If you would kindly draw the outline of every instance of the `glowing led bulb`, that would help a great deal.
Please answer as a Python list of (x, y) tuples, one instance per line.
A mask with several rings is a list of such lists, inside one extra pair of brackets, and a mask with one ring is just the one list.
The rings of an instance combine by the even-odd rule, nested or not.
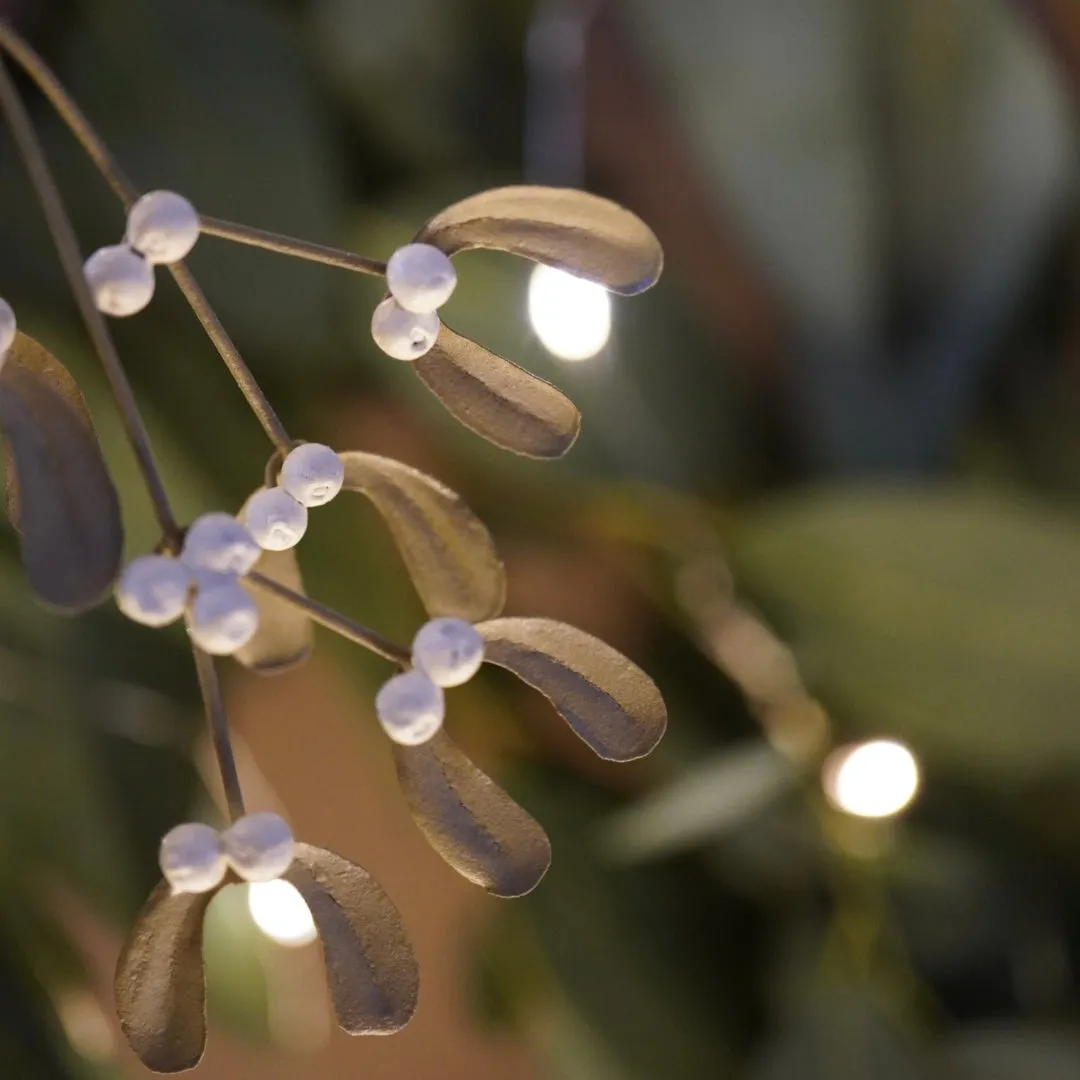
[(251, 883), (248, 887), (248, 908), (254, 922), (265, 935), (278, 944), (295, 947), (303, 946), (315, 940), (317, 931), (311, 912), (298, 890), (287, 881), (276, 879), (271, 881)]
[(611, 303), (607, 291), (601, 286), (548, 266), (538, 265), (533, 272), (529, 283), (528, 308), (530, 321), (541, 343), (552, 353), (563, 360), (576, 361), (589, 359), (602, 350), (609, 339), (611, 327)]
[(920, 780), (917, 762), (908, 748), (893, 740), (874, 740), (839, 748), (828, 759), (823, 770), (823, 786), (829, 801), (839, 809), (856, 816), (871, 818), (883, 818), (895, 815), (909, 805), (917, 792)]

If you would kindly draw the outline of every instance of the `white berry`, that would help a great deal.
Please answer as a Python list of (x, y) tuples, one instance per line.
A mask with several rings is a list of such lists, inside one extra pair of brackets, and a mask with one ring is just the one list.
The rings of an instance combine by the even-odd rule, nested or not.
[(295, 842), (289, 826), (279, 815), (269, 812), (258, 812), (241, 817), (224, 833), (223, 840), (227, 860), (237, 875), (250, 882), (263, 882), (277, 879), (288, 870), (294, 856)]
[(484, 640), (472, 624), (458, 618), (442, 617), (427, 622), (415, 636), (412, 647), (412, 663), (423, 670), (436, 685), (444, 688), (458, 686), (468, 681), (478, 670), (484, 658)]
[(177, 559), (161, 555), (145, 555), (134, 558), (123, 571), (115, 590), (117, 605), (128, 618), (150, 627), (161, 627), (173, 622), (181, 616), (186, 608), (193, 580), (190, 569)]
[(155, 290), (155, 280), (153, 266), (127, 243), (101, 248), (88, 258), (84, 266), (84, 274), (97, 308), (105, 314), (115, 317), (130, 316), (146, 307), (152, 298)]
[(426, 354), (434, 345), (439, 332), (440, 322), (438, 315), (434, 313), (419, 314), (405, 310), (392, 297), (384, 300), (376, 307), (372, 317), (371, 330), (374, 341), (381, 350), (395, 359), (413, 361)]
[(385, 731), (393, 741), (403, 745), (418, 745), (429, 740), (442, 726), (445, 708), (443, 692), (422, 670), (414, 669), (389, 679), (379, 691), (375, 700), (376, 713)]
[(163, 838), (159, 851), (159, 863), (164, 876), (174, 893), (205, 893), (221, 883), (228, 869), (222, 837), (216, 830), (203, 823), (186, 823), (175, 827)]
[(17, 333), (17, 324), (15, 314), (9, 303), (0, 298), (0, 362), (13, 344)]
[(337, 453), (327, 446), (315, 443), (304, 443), (292, 450), (285, 458), (279, 476), (279, 485), (290, 495), (305, 507), (321, 506), (333, 499), (340, 491), (344, 482), (344, 465)]
[(255, 601), (235, 577), (230, 577), (204, 588), (201, 584), (188, 612), (188, 632), (194, 644), (204, 651), (216, 655), (231, 655), (248, 643), (258, 630), (259, 614)]
[(261, 555), (261, 549), (248, 528), (234, 517), (225, 513), (216, 512), (201, 516), (190, 526), (185, 537), (180, 558), (190, 567), (237, 575), (247, 574)]
[(169, 264), (182, 260), (191, 250), (199, 237), (200, 229), (199, 215), (192, 204), (181, 195), (168, 191), (154, 191), (141, 196), (128, 213), (126, 237), (129, 244), (152, 264)]
[(456, 287), (457, 275), (450, 258), (440, 249), (428, 244), (414, 243), (403, 247), (394, 252), (387, 264), (386, 277), (389, 290), (400, 306), (408, 311), (416, 313), (432, 313), (447, 302)]
[(244, 522), (258, 544), (265, 550), (280, 551), (295, 547), (303, 536), (308, 526), (308, 509), (280, 486), (259, 491), (249, 499), (243, 511)]

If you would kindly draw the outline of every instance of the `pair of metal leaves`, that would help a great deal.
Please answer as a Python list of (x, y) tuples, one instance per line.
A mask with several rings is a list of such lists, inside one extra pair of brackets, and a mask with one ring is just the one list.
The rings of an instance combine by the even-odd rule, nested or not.
[[(400, 915), (384, 891), (364, 869), (326, 850), (298, 843), (294, 862), (284, 877), (301, 893), (312, 913), (323, 946), (331, 999), (339, 1025), (350, 1034), (391, 1034), (405, 1026), (415, 1010), (419, 985), (419, 970)], [(118, 963), (115, 985), (118, 1013), (125, 1036), (142, 1062), (155, 1072), (174, 1073), (193, 1068), (200, 1062), (206, 1043), (205, 978), (202, 948), (204, 915), (217, 890), (202, 894), (176, 894), (162, 881), (140, 913)]]
[[(431, 244), (451, 255), (469, 249), (482, 248), (505, 251), (564, 270), (624, 295), (633, 295), (653, 285), (663, 269), (662, 249), (654, 234), (636, 215), (608, 200), (578, 190), (531, 186), (512, 186), (480, 193), (450, 206), (431, 219), (416, 236), (416, 241)], [(565, 454), (576, 439), (581, 424), (578, 409), (557, 388), (442, 324), (434, 347), (413, 364), (418, 376), (460, 422), (494, 444), (517, 453), (540, 458), (556, 458)]]

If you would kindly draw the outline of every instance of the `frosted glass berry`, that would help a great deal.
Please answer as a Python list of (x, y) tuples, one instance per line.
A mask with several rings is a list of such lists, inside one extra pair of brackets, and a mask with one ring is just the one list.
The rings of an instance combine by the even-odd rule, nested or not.
[(226, 858), (237, 875), (250, 882), (263, 882), (277, 879), (288, 870), (294, 857), (295, 842), (288, 824), (277, 814), (270, 812), (260, 812), (247, 815), (234, 823), (223, 835)]
[(429, 740), (442, 726), (445, 708), (443, 692), (422, 669), (415, 669), (393, 677), (382, 686), (375, 698), (376, 712), (382, 726), (392, 740), (403, 745), (418, 745)]
[(128, 213), (126, 237), (129, 244), (152, 264), (167, 264), (179, 261), (186, 257), (198, 239), (200, 231), (199, 215), (192, 204), (181, 195), (168, 191), (154, 191), (141, 196)]
[(286, 550), (296, 546), (305, 533), (308, 523), (308, 510), (282, 487), (274, 487), (259, 491), (249, 499), (243, 511), (244, 523), (262, 549), (274, 551)]
[(313, 443), (304, 443), (292, 450), (284, 460), (279, 477), (279, 484), (285, 491), (305, 507), (321, 506), (333, 499), (341, 490), (344, 480), (344, 466), (339, 456), (329, 446)]
[(414, 243), (400, 248), (394, 252), (387, 264), (386, 277), (389, 290), (399, 305), (407, 311), (417, 313), (432, 313), (447, 302), (457, 285), (457, 275), (450, 258), (440, 249), (428, 244)]
[(175, 827), (163, 838), (159, 851), (159, 862), (163, 875), (175, 893), (203, 893), (215, 888), (223, 879), (228, 867), (222, 837), (215, 829), (203, 823), (186, 823)]
[(0, 363), (13, 344), (17, 333), (17, 323), (15, 314), (10, 305), (4, 300), (0, 298)]
[(144, 625), (158, 628), (173, 622), (182, 615), (187, 605), (193, 581), (190, 569), (177, 559), (161, 555), (143, 555), (135, 558), (126, 566), (116, 587), (115, 594), (118, 607), (129, 618)]
[(190, 526), (185, 537), (180, 558), (190, 567), (237, 575), (243, 575), (250, 571), (261, 554), (261, 549), (248, 528), (230, 514), (216, 512), (201, 516)]
[(484, 640), (472, 624), (458, 618), (442, 617), (430, 621), (421, 628), (414, 638), (412, 649), (412, 661), (414, 666), (423, 670), (436, 685), (444, 688), (458, 686), (468, 681), (478, 670), (484, 658)]
[(248, 643), (258, 630), (259, 614), (255, 601), (233, 576), (220, 582), (198, 589), (188, 611), (188, 632), (194, 644), (204, 651), (216, 655), (231, 655)]
[(99, 248), (84, 264), (84, 274), (97, 308), (106, 315), (117, 317), (130, 316), (145, 308), (153, 297), (155, 286), (154, 270), (149, 262), (127, 244)]
[(438, 315), (434, 313), (419, 314), (405, 310), (392, 297), (384, 300), (376, 307), (372, 317), (371, 330), (374, 341), (381, 350), (395, 359), (413, 361), (426, 354), (434, 345), (439, 332), (440, 322)]

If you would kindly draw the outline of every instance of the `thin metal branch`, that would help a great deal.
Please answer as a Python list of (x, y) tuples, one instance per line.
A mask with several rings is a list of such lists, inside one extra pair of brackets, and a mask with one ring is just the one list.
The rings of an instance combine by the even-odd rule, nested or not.
[(229, 723), (222, 696), (213, 657), (193, 645), (195, 665), (230, 817), (233, 822), (245, 815), (245, 806), (229, 731)]
[[(0, 20), (0, 49), (7, 53), (35, 83), (52, 105), (127, 209), (138, 199), (139, 192), (126, 177), (89, 121), (41, 57), (6, 23)], [(168, 267), (196, 316), (218, 351), (270, 440), (280, 450), (288, 451), (294, 444), (266, 397), (192, 275), (181, 262)]]
[(102, 314), (98, 311), (83, 275), (83, 262), (75, 233), (41, 146), (20, 96), (4, 64), (0, 61), (0, 107), (6, 117), (40, 203), (67, 279), (93, 345), (100, 359), (122, 418), (126, 433), (144, 480), (166, 546), (174, 551), (179, 549), (181, 531), (173, 514), (161, 475), (155, 462), (150, 441), (129, 382)]
[(0, 19), (0, 47), (35, 83), (79, 142), (125, 207), (130, 206), (138, 197), (138, 191), (128, 179), (84, 114), (41, 57), (17, 33), (8, 23)]
[(295, 445), (231, 338), (194, 277), (182, 261), (168, 266), (169, 270), (230, 372), (238, 387), (275, 448), (286, 454)]
[(215, 218), (201, 216), (201, 230), (203, 234), (325, 265), (374, 276), (385, 276), (386, 263), (350, 252)]
[(246, 580), (267, 591), (306, 614), (316, 622), (357, 644), (403, 668), (409, 667), (411, 662), (410, 652), (374, 631), (319, 603), (278, 583), (256, 572), (251, 572), (246, 576)]

